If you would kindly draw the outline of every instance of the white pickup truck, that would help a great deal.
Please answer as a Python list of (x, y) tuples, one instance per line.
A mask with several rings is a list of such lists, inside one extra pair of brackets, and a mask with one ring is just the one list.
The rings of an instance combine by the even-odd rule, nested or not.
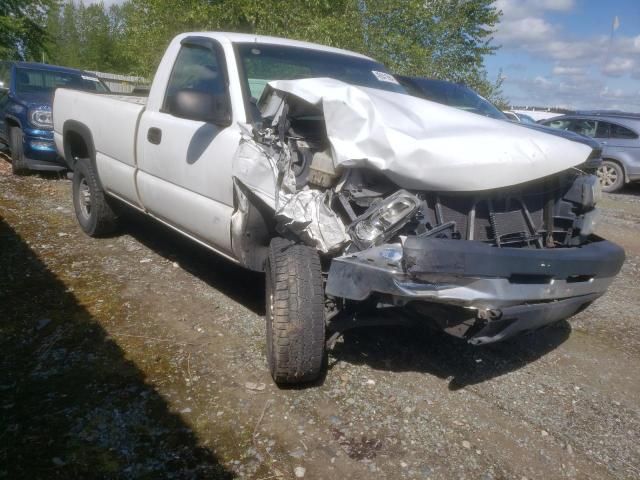
[(116, 203), (136, 208), (233, 262), (266, 273), (267, 356), (271, 374), (278, 384), (316, 380), (323, 367), (326, 348), (347, 328), (375, 323), (424, 322), (480, 346), (572, 316), (605, 292), (624, 261), (623, 249), (593, 234), (600, 191), (594, 169), (598, 166), (600, 150), (586, 138), (512, 124), (411, 97), (381, 63), (356, 53), (297, 41), (251, 35), (207, 32), (181, 34), (173, 40), (162, 59), (147, 98), (97, 94), (57, 89), (53, 105), (54, 135), (57, 148), (73, 172), (73, 201), (79, 225), (89, 236), (111, 233), (117, 224)]

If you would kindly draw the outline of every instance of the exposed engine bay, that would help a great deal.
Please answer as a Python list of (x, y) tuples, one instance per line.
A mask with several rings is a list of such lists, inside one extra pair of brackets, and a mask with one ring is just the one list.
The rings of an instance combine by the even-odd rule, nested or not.
[[(601, 251), (604, 246), (593, 233), (598, 213), (595, 207), (602, 193), (595, 173), (601, 152), (589, 145), (390, 92), (376, 92), (327, 79), (271, 82), (259, 102), (263, 121), (246, 131), (235, 159), (234, 178), (245, 206), (247, 191), (273, 210), (278, 235), (316, 247), (327, 265), (326, 291), (333, 315), (354, 310), (354, 302), (361, 302), (379, 312), (402, 308), (403, 314), (437, 318), (441, 328), (475, 343), (488, 343), (511, 335), (512, 318), (540, 316), (540, 307), (528, 308), (531, 303), (555, 303), (542, 317), (545, 323), (573, 314), (603, 293), (621, 266), (624, 253)], [(240, 206), (232, 231), (242, 231), (246, 226)], [(519, 330), (535, 328), (543, 321), (535, 319)], [(593, 243), (591, 250), (579, 248)]]

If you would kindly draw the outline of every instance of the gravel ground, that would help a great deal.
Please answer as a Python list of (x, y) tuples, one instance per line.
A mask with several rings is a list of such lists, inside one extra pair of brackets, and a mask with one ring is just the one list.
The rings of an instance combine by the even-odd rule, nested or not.
[(271, 383), (265, 364), (263, 278), (223, 261), (147, 219), (132, 214), (118, 236), (95, 240), (81, 234), (72, 211), (69, 180), (51, 176), (12, 177), (8, 163), (0, 159), (0, 368), (0, 478), (239, 478), (408, 478), (433, 479), (640, 478), (640, 328), (637, 321), (640, 310), (640, 187), (605, 197), (600, 233), (625, 246), (628, 261), (607, 295), (572, 320), (491, 348), (474, 348), (446, 336), (401, 328), (373, 328), (350, 332), (329, 354), (329, 372), (318, 384), (302, 389), (279, 389)]

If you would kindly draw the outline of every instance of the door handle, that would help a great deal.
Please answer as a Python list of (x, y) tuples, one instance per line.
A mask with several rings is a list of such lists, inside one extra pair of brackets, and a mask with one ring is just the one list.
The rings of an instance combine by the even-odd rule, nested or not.
[(159, 128), (153, 127), (149, 129), (147, 135), (147, 140), (151, 143), (157, 145), (161, 143), (162, 136), (162, 132)]

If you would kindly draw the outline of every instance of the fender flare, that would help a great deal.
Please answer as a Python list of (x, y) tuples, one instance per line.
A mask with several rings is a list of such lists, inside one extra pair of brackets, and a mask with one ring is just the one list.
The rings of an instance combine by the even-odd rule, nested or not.
[(234, 177), (234, 211), (232, 215), (230, 229), (232, 250), (242, 266), (254, 271), (264, 272), (270, 241), (276, 234), (272, 208), (265, 203), (238, 179)]
[(16, 123), (17, 123), (19, 128), (23, 129), (22, 123), (19, 118), (15, 116), (10, 114), (6, 114), (5, 117), (5, 122), (8, 120), (10, 120)]
[[(92, 134), (89, 128), (84, 124), (75, 120), (66, 120), (63, 126), (63, 145), (65, 162), (73, 172), (74, 169), (75, 161), (71, 151), (71, 146), (68, 139), (68, 134), (73, 133), (81, 137), (87, 149), (88, 159), (95, 172), (97, 173), (96, 156), (96, 152)], [(98, 177), (101, 189), (102, 185)]]

